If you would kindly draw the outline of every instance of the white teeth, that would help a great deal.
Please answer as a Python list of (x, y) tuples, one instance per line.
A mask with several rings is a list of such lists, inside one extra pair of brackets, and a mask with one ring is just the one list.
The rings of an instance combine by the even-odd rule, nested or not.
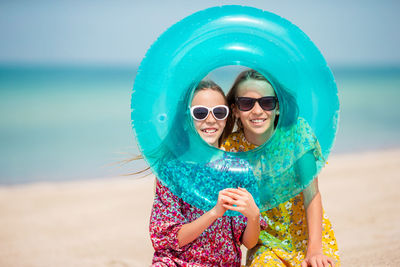
[(260, 123), (264, 121), (264, 119), (258, 119), (256, 120), (250, 120), (255, 123)]
[(214, 133), (218, 130), (214, 129), (205, 129), (201, 131), (204, 131), (202, 132), (210, 133)]

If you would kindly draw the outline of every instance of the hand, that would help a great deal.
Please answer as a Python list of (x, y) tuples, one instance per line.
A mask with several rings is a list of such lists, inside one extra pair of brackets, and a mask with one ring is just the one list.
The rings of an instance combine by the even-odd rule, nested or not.
[(251, 194), (244, 188), (239, 188), (237, 189), (229, 188), (222, 191), (222, 194), (227, 197), (228, 202), (222, 205), (227, 209), (237, 211), (241, 213), (249, 219), (258, 219), (260, 215), (259, 210)]
[(306, 257), (301, 264), (301, 267), (305, 267), (309, 266), (316, 267), (327, 267), (331, 266), (333, 267), (335, 266), (333, 260), (325, 255), (321, 252), (311, 254), (307, 253)]
[(218, 218), (223, 216), (227, 209), (223, 206), (226, 203), (228, 203), (233, 200), (232, 199), (224, 194), (224, 191), (227, 189), (224, 189), (219, 192), (217, 204), (213, 207), (212, 212)]

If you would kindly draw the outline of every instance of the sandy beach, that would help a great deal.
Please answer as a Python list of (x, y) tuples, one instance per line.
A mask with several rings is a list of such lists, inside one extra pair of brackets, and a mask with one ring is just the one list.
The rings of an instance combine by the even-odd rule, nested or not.
[[(142, 179), (134, 179), (129, 177), (73, 182), (45, 183), (0, 187), (0, 266), (140, 266), (149, 266), (152, 258), (152, 248), (148, 232), (148, 224), (153, 196), (154, 177), (150, 176)], [(400, 266), (400, 192), (400, 149), (375, 152), (332, 156), (319, 177), (319, 181), (324, 207), (333, 224), (338, 242), (343, 266)]]

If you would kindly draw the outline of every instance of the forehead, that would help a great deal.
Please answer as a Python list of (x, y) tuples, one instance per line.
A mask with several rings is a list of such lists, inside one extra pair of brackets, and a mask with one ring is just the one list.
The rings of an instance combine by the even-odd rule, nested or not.
[(239, 84), (238, 89), (237, 96), (251, 95), (256, 96), (262, 97), (263, 96), (275, 96), (275, 92), (272, 86), (268, 83), (264, 81), (256, 80), (248, 80)]
[(209, 89), (203, 89), (197, 92), (196, 92), (193, 98), (191, 106), (197, 105), (201, 105), (209, 107), (213, 107), (217, 105), (222, 105), (226, 104), (225, 97), (219, 92), (215, 90)]

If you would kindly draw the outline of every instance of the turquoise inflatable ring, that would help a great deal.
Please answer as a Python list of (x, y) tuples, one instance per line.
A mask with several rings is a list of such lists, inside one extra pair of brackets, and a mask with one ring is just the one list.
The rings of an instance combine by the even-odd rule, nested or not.
[[(261, 210), (267, 210), (295, 196), (310, 184), (324, 165), (332, 147), (336, 135), (339, 107), (336, 85), (332, 74), (321, 53), (304, 32), (288, 21), (272, 13), (250, 7), (240, 6), (221, 6), (207, 9), (190, 15), (169, 28), (153, 43), (141, 63), (136, 76), (132, 94), (131, 107), (132, 125), (140, 152), (144, 157), (153, 172), (173, 193), (186, 202), (206, 211), (215, 204), (219, 189), (226, 187), (247, 186), (255, 196)], [(237, 153), (223, 151), (207, 145), (198, 135), (188, 112), (194, 89), (201, 79), (214, 69), (230, 65), (240, 65), (255, 69), (269, 79), (277, 94), (280, 103), (285, 97), (279, 88), (287, 88), (295, 98), (298, 108), (298, 124), (289, 129), (279, 121), (276, 132), (267, 143), (253, 150)], [(310, 164), (305, 158), (312, 153), (315, 160)], [(281, 114), (286, 113), (281, 108)]]

